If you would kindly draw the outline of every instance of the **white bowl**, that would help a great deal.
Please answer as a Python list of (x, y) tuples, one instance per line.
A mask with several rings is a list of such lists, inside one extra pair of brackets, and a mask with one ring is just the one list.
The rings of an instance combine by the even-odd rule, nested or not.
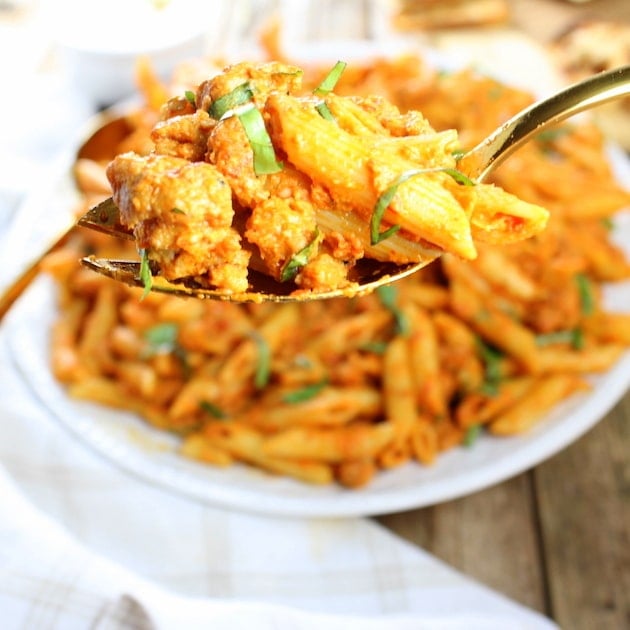
[(56, 0), (48, 3), (48, 24), (61, 66), (74, 88), (85, 98), (97, 106), (105, 106), (121, 100), (137, 92), (135, 72), (137, 60), (142, 56), (148, 57), (156, 73), (165, 80), (171, 76), (175, 67), (183, 61), (202, 56), (205, 51), (208, 20), (212, 19), (210, 13), (211, 3), (199, 3), (192, 0), (84, 0), (80, 2), (69, 0)]

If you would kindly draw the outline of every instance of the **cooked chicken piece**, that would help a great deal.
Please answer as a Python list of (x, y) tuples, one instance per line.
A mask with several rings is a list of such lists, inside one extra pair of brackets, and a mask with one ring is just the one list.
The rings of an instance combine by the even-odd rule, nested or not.
[(133, 228), (138, 247), (147, 250), (150, 258), (159, 265), (161, 275), (169, 280), (178, 280), (188, 276), (230, 292), (241, 292), (247, 289), (247, 268), (250, 254), (241, 249), (239, 235), (231, 226), (233, 217), (232, 198), (229, 186), (219, 172), (211, 165), (168, 156), (153, 155), (143, 158), (130, 153), (115, 157), (108, 167), (107, 174), (114, 191), (114, 200), (119, 207), (123, 223)]
[(263, 103), (269, 92), (274, 91), (285, 93), (293, 93), (300, 92), (303, 72), (300, 68), (278, 62), (270, 62), (262, 64), (255, 64), (243, 62), (228, 67), (220, 74), (201, 83), (196, 92), (196, 103), (198, 108), (208, 111), (214, 101), (233, 92), (237, 88), (245, 84), (249, 85), (253, 93), (253, 99), (256, 104)]
[(204, 161), (207, 151), (208, 138), (216, 123), (204, 110), (198, 110), (194, 113), (176, 116), (167, 119), (156, 124), (151, 133), (151, 137), (155, 146), (155, 152), (161, 155), (177, 157), (193, 162)]
[(350, 284), (347, 278), (348, 270), (346, 264), (326, 253), (322, 253), (307, 263), (300, 271), (296, 278), (296, 282), (301, 289), (318, 291), (325, 287), (329, 287), (342, 288)]
[(294, 199), (284, 199), (276, 197), (272, 197), (254, 208), (247, 224), (245, 235), (248, 241), (257, 245), (262, 259), (268, 267), (271, 273), (277, 280), (281, 279), (283, 268), (291, 259), (294, 255), (309, 245), (315, 237), (317, 228), (314, 208), (307, 202), (300, 202)]

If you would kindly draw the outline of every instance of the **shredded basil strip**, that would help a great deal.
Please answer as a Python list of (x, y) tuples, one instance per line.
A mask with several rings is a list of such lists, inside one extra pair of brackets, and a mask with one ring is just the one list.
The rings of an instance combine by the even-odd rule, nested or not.
[(205, 412), (217, 419), (225, 419), (227, 416), (223, 410), (215, 404), (209, 401), (203, 400), (199, 402), (199, 407)]
[(254, 378), (254, 384), (257, 389), (262, 389), (269, 383), (271, 371), (271, 352), (268, 344), (264, 338), (258, 333), (252, 333), (252, 337), (256, 344), (257, 348), (257, 357)]
[(569, 126), (563, 126), (546, 129), (538, 133), (535, 137), (537, 141), (544, 144), (553, 142), (559, 138), (570, 134), (574, 130)]
[(336, 85), (345, 69), (347, 65), (347, 62), (337, 61), (336, 63), (323, 80), (313, 91), (313, 94), (320, 96), (326, 95), (332, 91)]
[(545, 346), (557, 343), (569, 343), (574, 349), (579, 349), (583, 347), (584, 343), (583, 332), (579, 329), (571, 329), (536, 335), (536, 344), (539, 346)]
[(213, 101), (208, 110), (209, 115), (218, 121), (230, 111), (251, 101), (253, 97), (253, 92), (249, 83), (245, 82), (235, 88), (230, 92)]
[[(320, 84), (320, 85), (313, 90), (313, 94), (320, 96), (324, 96), (333, 90), (347, 65), (345, 62), (338, 61)], [(322, 101), (315, 106), (315, 108), (324, 119), (330, 121), (334, 121), (334, 117), (326, 103)]]
[(141, 258), (140, 265), (140, 278), (142, 282), (144, 287), (144, 291), (142, 295), (142, 300), (146, 297), (151, 290), (153, 282), (153, 280), (149, 262), (148, 253), (145, 248), (138, 250)]
[(501, 362), (504, 355), (499, 350), (487, 344), (479, 338), (477, 338), (477, 345), (480, 356), (484, 364), (485, 374), (485, 381), (481, 389), (488, 395), (496, 395), (498, 385), (502, 378)]
[(148, 329), (144, 333), (144, 337), (149, 344), (152, 354), (167, 353), (173, 352), (177, 346), (177, 340), (179, 328), (177, 324), (170, 322), (165, 322), (154, 326)]
[(196, 106), (196, 101), (195, 94), (193, 91), (187, 90), (185, 92), (185, 97), (188, 102), (194, 106)]
[(480, 436), (482, 431), (482, 425), (478, 424), (474, 424), (468, 427), (463, 438), (463, 444), (467, 447), (471, 447), (477, 440)]
[(320, 240), (320, 232), (318, 228), (316, 228), (313, 238), (309, 244), (292, 256), (282, 269), (281, 277), (281, 281), (284, 282), (291, 280), (297, 275), (299, 269), (308, 263), (309, 260)]
[(397, 288), (392, 285), (384, 285), (377, 288), (376, 292), (383, 306), (392, 313), (395, 321), (395, 327), (396, 333), (405, 336), (409, 335), (411, 328), (408, 320), (397, 304)]
[(579, 294), (581, 312), (585, 317), (593, 314), (595, 307), (595, 298), (590, 280), (588, 278), (585, 274), (579, 273), (575, 277)]
[(323, 119), (333, 122), (335, 121), (334, 117), (330, 111), (327, 104), (322, 101), (315, 106), (315, 108)]
[(462, 172), (456, 169), (447, 167), (435, 167), (437, 168), (416, 169), (410, 170), (403, 173), (379, 196), (372, 215), (370, 225), (370, 232), (371, 244), (375, 245), (389, 237), (399, 230), (401, 226), (397, 224), (380, 233), (380, 227), (385, 211), (392, 201), (400, 185), (417, 175), (432, 173), (444, 172), (449, 175), (459, 184), (473, 187), (476, 183)]
[(285, 393), (282, 397), (282, 401), (287, 403), (294, 404), (306, 401), (316, 396), (327, 384), (327, 380), (325, 379), (319, 382), (307, 385), (300, 389), (290, 392)]
[[(247, 82), (238, 86), (231, 92), (222, 96), (214, 101), (207, 112), (214, 118), (220, 120), (231, 113), (239, 118), (242, 124), (253, 152), (254, 170), (257, 175), (274, 173), (282, 170), (282, 165), (277, 161), (274, 148), (268, 133), (261, 113), (252, 101), (253, 97), (253, 91), (251, 85)], [(250, 103), (249, 107), (240, 108)]]
[(373, 353), (379, 355), (383, 355), (387, 348), (387, 342), (383, 341), (372, 341), (364, 344), (359, 347), (359, 349), (364, 351)]
[(143, 354), (143, 358), (150, 358), (158, 354), (170, 354), (177, 358), (181, 363), (185, 380), (190, 376), (190, 364), (189, 366), (186, 350), (178, 342), (178, 336), (179, 328), (177, 324), (169, 322), (155, 325), (144, 332), (144, 338), (148, 342), (149, 346)]
[(274, 148), (270, 137), (267, 131), (262, 114), (254, 105), (237, 114), (244, 128), (253, 151), (254, 167), (254, 171), (258, 175), (275, 173), (282, 170), (282, 164), (277, 161)]

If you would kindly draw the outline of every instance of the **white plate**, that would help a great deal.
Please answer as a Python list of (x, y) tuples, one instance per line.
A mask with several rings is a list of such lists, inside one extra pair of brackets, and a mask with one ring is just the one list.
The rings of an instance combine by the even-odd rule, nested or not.
[[(456, 448), (442, 455), (433, 467), (424, 467), (413, 463), (379, 474), (369, 487), (359, 490), (348, 490), (335, 486), (315, 487), (241, 466), (219, 469), (181, 458), (176, 452), (176, 441), (166, 434), (155, 430), (133, 415), (70, 399), (49, 371), (49, 329), (55, 317), (54, 288), (49, 278), (40, 278), (19, 301), (7, 318), (4, 352), (33, 394), (50, 413), (88, 446), (125, 470), (145, 480), (189, 497), (216, 505), (274, 515), (334, 517), (380, 514), (431, 505), (468, 494), (509, 478), (537, 464), (561, 450), (598, 422), (624, 394), (630, 385), (630, 352), (608, 373), (593, 379), (593, 390), (574, 396), (558, 406), (526, 435), (508, 438), (481, 437), (472, 448)], [(26, 234), (31, 247), (53, 232), (54, 227), (36, 219), (44, 211), (57, 208), (57, 225), (66, 221), (76, 199), (69, 175), (72, 151), (65, 162), (55, 169), (49, 182), (42, 186), (20, 212), (9, 243), (15, 255), (24, 249)], [(630, 282), (606, 288), (606, 301), (613, 310), (630, 310)], [(630, 165), (624, 153), (612, 150), (611, 158), (621, 180), (630, 184)], [(619, 216), (615, 237), (630, 252), (630, 213)]]

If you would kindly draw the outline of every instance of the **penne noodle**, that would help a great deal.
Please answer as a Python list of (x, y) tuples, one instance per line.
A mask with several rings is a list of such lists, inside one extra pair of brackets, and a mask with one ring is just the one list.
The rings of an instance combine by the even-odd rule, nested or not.
[(588, 388), (582, 379), (571, 374), (553, 374), (540, 379), (529, 389), (527, 394), (508, 410), (496, 417), (489, 425), (490, 432), (497, 435), (511, 435), (524, 432), (532, 427), (548, 411), (557, 403), (572, 393)]
[(373, 457), (389, 444), (394, 437), (395, 431), (392, 422), (384, 422), (377, 424), (358, 423), (333, 429), (301, 428), (295, 427), (266, 438), (262, 446), (262, 451), (265, 456), (292, 459), (309, 459), (317, 461), (334, 463), (342, 461)]

